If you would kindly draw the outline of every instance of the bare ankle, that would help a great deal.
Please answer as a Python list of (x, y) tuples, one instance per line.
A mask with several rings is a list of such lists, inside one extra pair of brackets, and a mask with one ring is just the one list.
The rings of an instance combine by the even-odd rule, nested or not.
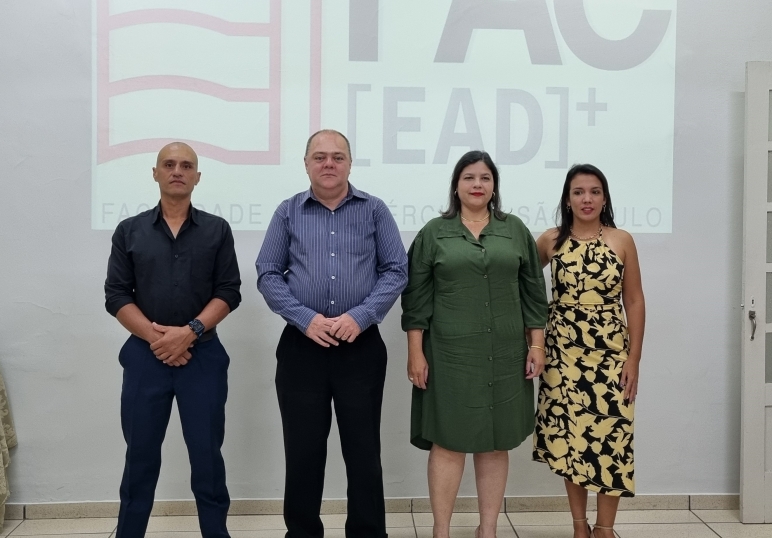
[(573, 519), (574, 534), (574, 538), (590, 538), (590, 528), (587, 519), (583, 517), (583, 519)]
[(449, 528), (445, 529), (438, 529), (437, 527), (433, 527), (432, 538), (449, 538)]
[(603, 526), (595, 525), (593, 529), (594, 534), (594, 538), (615, 538), (615, 533), (614, 535), (613, 527), (607, 526)]
[(496, 527), (490, 528), (483, 528), (482, 526), (478, 526), (475, 532), (475, 538), (496, 538)]

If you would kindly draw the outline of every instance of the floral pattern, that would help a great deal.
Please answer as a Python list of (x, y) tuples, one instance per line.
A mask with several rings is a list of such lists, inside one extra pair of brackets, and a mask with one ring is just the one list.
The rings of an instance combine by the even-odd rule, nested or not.
[(629, 340), (621, 303), (622, 282), (624, 267), (617, 255), (608, 247), (600, 236), (597, 240), (581, 242), (569, 238), (551, 260), (553, 290), (546, 336), (547, 364), (540, 380), (534, 437), (533, 459), (548, 464), (553, 472), (589, 490), (614, 496), (634, 496), (633, 431), (634, 404), (624, 400), (623, 389), (619, 386), (622, 367), (628, 355)]

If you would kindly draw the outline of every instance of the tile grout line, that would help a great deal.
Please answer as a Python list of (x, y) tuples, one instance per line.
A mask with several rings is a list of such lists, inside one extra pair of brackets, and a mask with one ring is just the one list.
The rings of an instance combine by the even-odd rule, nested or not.
[(512, 529), (515, 535), (515, 538), (519, 538), (519, 535), (517, 531), (514, 527), (514, 525), (510, 518), (508, 513), (506, 511), (506, 502), (504, 506), (505, 509), (504, 514)]
[(410, 500), (410, 510), (411, 520), (413, 524), (413, 529), (415, 538), (418, 538), (417, 533), (417, 528), (415, 520), (414, 512), (413, 507), (414, 500), (412, 497)]
[[(708, 527), (711, 531), (710, 535), (719, 537), (723, 536), (718, 531), (712, 528), (710, 522), (704, 521), (699, 515), (695, 514), (693, 510), (684, 510), (689, 514), (693, 514), (698, 521), (674, 521), (670, 522), (666, 521), (655, 522), (653, 521), (649, 522), (639, 521), (638, 524), (651, 524), (655, 526), (662, 525), (685, 525), (697, 523), (701, 523)], [(417, 533), (418, 526), (415, 517), (416, 512), (413, 512), (411, 506), (411, 522), (414, 532), (414, 537), (418, 538)], [(24, 535), (17, 532), (22, 525), (16, 525), (6, 536), (13, 538)], [(519, 538), (519, 534), (515, 528), (509, 513), (503, 512), (506, 516), (507, 523), (509, 523), (515, 536)], [(115, 534), (117, 527), (114, 527), (114, 531), (103, 531), (111, 534), (99, 534), (108, 538), (115, 538)], [(616, 529), (614, 536), (618, 538), (622, 535)], [(636, 522), (632, 521), (627, 524), (635, 524)], [(463, 512), (454, 512), (455, 515)], [(537, 522), (536, 526), (541, 526)]]
[(707, 525), (707, 522), (702, 519), (699, 515), (695, 513), (693, 509), (690, 508), (689, 511), (691, 513), (701, 521), (702, 523)]
[[(721, 538), (721, 537), (716, 530), (711, 527), (708, 523), (708, 522), (704, 521), (699, 515), (695, 513), (693, 509), (691, 509), (691, 500), (690, 502), (690, 507), (689, 512), (691, 513), (700, 520), (700, 522), (704, 525), (712, 532), (717, 536)], [(690, 498), (691, 499), (691, 495)]]
[(717, 531), (708, 525), (707, 523), (703, 522), (703, 523), (710, 531), (714, 533), (717, 537), (722, 538), (721, 535), (719, 535)]

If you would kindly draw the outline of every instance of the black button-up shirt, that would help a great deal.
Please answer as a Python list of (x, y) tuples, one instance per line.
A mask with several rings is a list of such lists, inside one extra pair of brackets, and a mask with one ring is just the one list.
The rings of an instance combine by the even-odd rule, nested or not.
[(240, 277), (231, 229), (224, 219), (199, 210), (191, 206), (189, 215), (175, 238), (163, 217), (160, 204), (154, 208), (120, 222), (113, 236), (105, 286), (106, 308), (113, 317), (125, 304), (134, 303), (150, 321), (169, 326), (183, 326), (196, 317), (213, 298), (220, 298), (233, 311), (240, 303)]

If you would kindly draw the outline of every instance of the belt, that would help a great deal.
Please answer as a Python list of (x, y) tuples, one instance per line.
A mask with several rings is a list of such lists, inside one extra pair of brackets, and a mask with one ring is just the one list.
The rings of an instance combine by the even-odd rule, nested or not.
[(214, 327), (204, 332), (198, 340), (199, 343), (203, 343), (213, 339), (216, 335), (216, 327)]
[(622, 307), (621, 306), (621, 303), (616, 302), (612, 303), (582, 303), (576, 302), (572, 303), (555, 301), (549, 304), (550, 307), (575, 308), (591, 308), (603, 310), (610, 310)]

